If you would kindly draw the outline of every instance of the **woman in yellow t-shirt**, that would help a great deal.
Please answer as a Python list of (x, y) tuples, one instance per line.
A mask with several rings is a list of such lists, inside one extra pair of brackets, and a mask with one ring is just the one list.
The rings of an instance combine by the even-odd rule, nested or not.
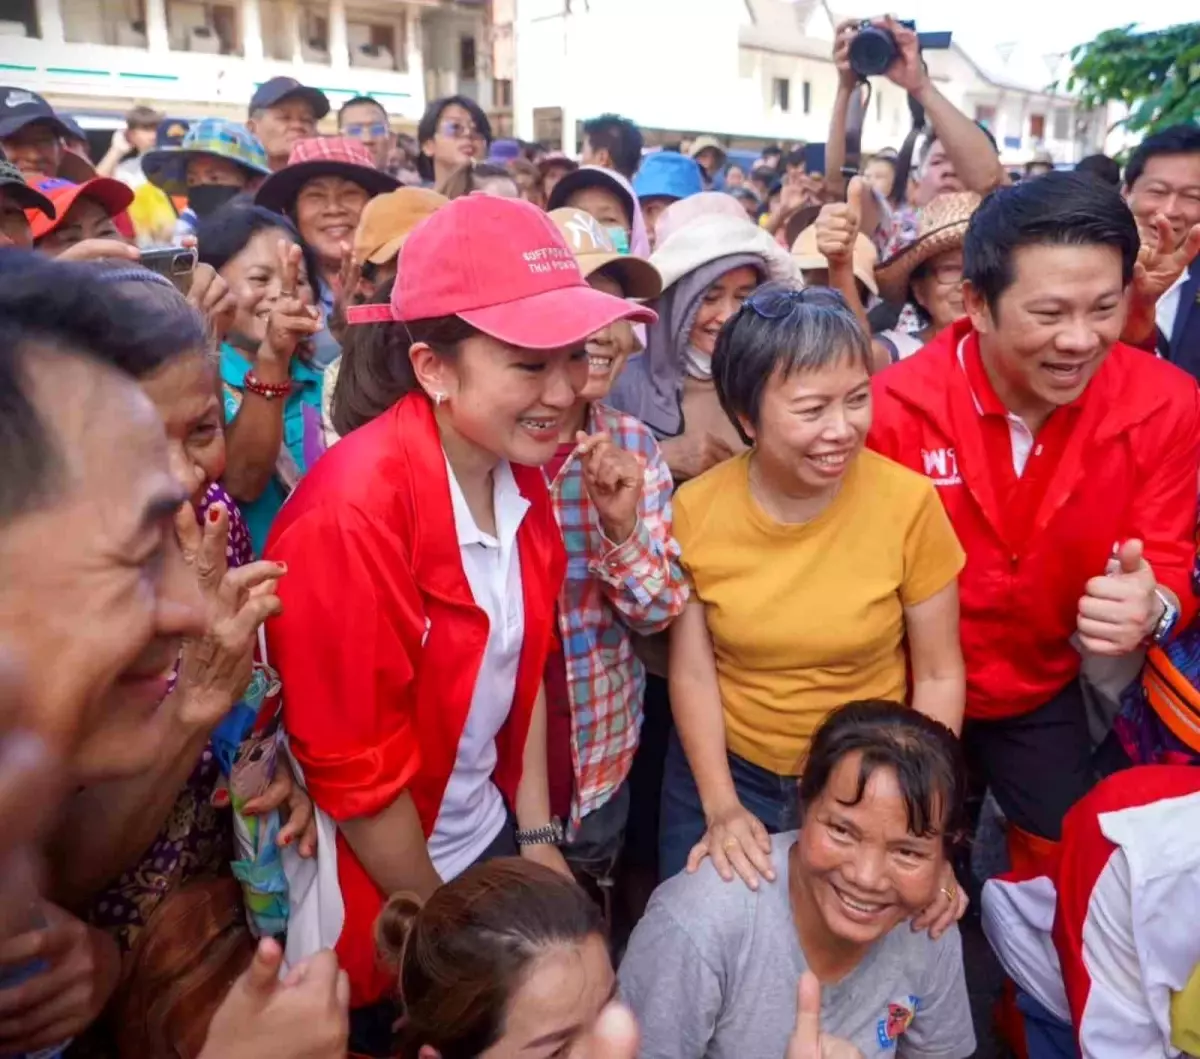
[[(958, 733), (964, 708), (965, 680), (958, 631), (957, 577), (965, 557), (933, 486), (927, 479), (863, 448), (871, 422), (871, 346), (840, 294), (820, 287), (801, 291), (771, 283), (753, 294), (722, 329), (713, 360), (714, 381), (722, 406), (752, 449), (683, 485), (675, 496), (675, 528), (692, 588), (692, 600), (670, 631), (670, 698), (677, 731), (669, 745), (662, 797), (660, 864), (664, 879), (710, 855), (723, 878), (739, 875), (752, 887), (770, 874), (769, 834), (794, 828), (795, 784), (812, 735), (829, 711), (850, 701), (874, 699), (904, 701)], [(943, 893), (950, 907), (960, 903), (951, 873)]]

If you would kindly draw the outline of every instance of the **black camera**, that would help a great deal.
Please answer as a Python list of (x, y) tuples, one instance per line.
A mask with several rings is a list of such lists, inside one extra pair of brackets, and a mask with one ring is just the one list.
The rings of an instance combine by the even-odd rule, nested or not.
[[(863, 21), (849, 47), (849, 62), (853, 71), (862, 79), (884, 74), (899, 56), (899, 49), (894, 36), (888, 29), (877, 26), (868, 21)], [(921, 48), (944, 49), (950, 47), (951, 33), (917, 34)], [(915, 32), (916, 24), (912, 21), (899, 21), (900, 25)]]

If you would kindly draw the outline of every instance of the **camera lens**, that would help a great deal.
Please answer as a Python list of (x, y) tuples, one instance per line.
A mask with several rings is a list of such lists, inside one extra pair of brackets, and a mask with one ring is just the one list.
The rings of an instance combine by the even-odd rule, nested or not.
[(851, 68), (861, 77), (877, 76), (883, 74), (896, 59), (899, 53), (894, 37), (888, 30), (870, 25), (862, 28), (849, 45), (849, 60)]

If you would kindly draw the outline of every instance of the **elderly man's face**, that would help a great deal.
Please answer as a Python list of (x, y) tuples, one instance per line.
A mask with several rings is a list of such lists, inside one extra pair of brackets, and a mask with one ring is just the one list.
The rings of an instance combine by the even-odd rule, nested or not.
[(49, 351), (27, 361), (32, 399), (60, 457), (61, 473), (45, 501), (0, 525), (0, 638), (25, 669), (33, 725), (65, 759), (74, 781), (82, 784), (141, 772), (161, 753), (170, 718), (161, 705), (183, 638), (204, 632), (204, 612), (194, 571), (184, 561), (174, 530), (174, 519), (187, 494), (169, 470), (167, 442), (159, 415), (135, 382), (80, 357)]
[(0, 142), (0, 147), (9, 160), (18, 167), (29, 183), (33, 184), (40, 180), (56, 176), (62, 159), (63, 147), (56, 127), (43, 121), (33, 121)]

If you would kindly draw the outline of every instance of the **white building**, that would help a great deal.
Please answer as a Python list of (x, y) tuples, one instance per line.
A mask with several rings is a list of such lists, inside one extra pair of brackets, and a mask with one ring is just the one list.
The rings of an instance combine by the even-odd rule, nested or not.
[(418, 120), (428, 99), (458, 91), (478, 99), (486, 109), (492, 106), (492, 76), (486, 0), (175, 0), (7, 0), (0, 9), (0, 81), (34, 89), (64, 111), (87, 115), (118, 115), (135, 103), (147, 103), (178, 117), (224, 116), (241, 120), (256, 86), (276, 75), (287, 75), (325, 91), (335, 109), (355, 94), (373, 95), (397, 118), (396, 125), (410, 127)]
[[(561, 137), (564, 150), (575, 151), (577, 123), (608, 110), (638, 121), (651, 143), (711, 132), (733, 146), (754, 147), (774, 141), (825, 142), (838, 81), (831, 55), (837, 14), (818, 0), (517, 0), (514, 31), (517, 78), (513, 113), (517, 136), (553, 141)], [(942, 91), (970, 116), (987, 124), (997, 139), (1005, 164), (1020, 165), (1044, 147), (1058, 162), (1073, 162), (1103, 142), (1103, 129), (1068, 96), (1049, 90), (1061, 72), (1062, 56), (1030, 62), (1014, 47), (983, 57), (968, 54), (956, 43), (947, 51), (927, 51), (929, 70)], [(900, 145), (911, 123), (904, 93), (885, 79), (876, 78), (863, 137), (865, 151)]]

